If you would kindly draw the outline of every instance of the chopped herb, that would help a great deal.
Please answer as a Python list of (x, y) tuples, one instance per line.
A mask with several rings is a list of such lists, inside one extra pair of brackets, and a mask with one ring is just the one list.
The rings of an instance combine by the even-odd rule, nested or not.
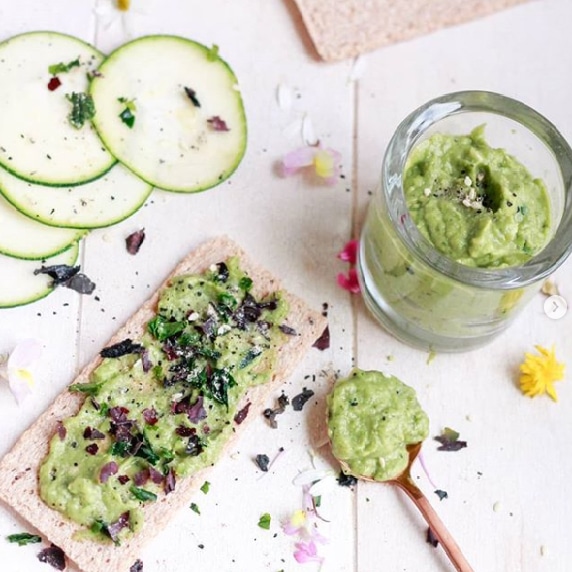
[(219, 46), (215, 44), (213, 44), (209, 50), (208, 48), (207, 55), (207, 60), (210, 61), (216, 61), (219, 57)]
[(252, 288), (253, 282), (251, 278), (247, 276), (243, 276), (239, 281), (239, 288), (245, 292), (249, 292)]
[(210, 482), (206, 480), (200, 488), (201, 491), (205, 494), (207, 494), (209, 492), (210, 486)]
[(80, 66), (79, 58), (66, 64), (62, 63), (55, 64), (48, 66), (48, 73), (54, 76), (63, 73), (69, 72), (72, 68)]
[(145, 238), (145, 234), (144, 229), (141, 229), (132, 233), (125, 239), (126, 243), (126, 248), (129, 254), (134, 255), (138, 253), (141, 246)]
[(129, 455), (130, 447), (130, 442), (126, 441), (118, 441), (114, 443), (110, 449), (110, 454), (115, 456), (126, 457)]
[(130, 109), (126, 107), (126, 108), (122, 110), (120, 114), (118, 116), (121, 120), (128, 128), (132, 129), (134, 125), (136, 117), (135, 116), (131, 109)]
[(28, 533), (15, 533), (17, 534), (12, 534), (6, 537), (7, 541), (11, 543), (15, 543), (20, 546), (24, 546), (30, 544), (38, 543), (42, 540), (40, 536)]
[(257, 357), (262, 353), (262, 348), (255, 346), (248, 351), (245, 356), (238, 365), (238, 369), (242, 369), (246, 367), (253, 362), (253, 360)]
[(37, 556), (40, 562), (47, 563), (56, 569), (60, 571), (66, 569), (66, 560), (65, 555), (62, 549), (52, 543), (51, 546), (40, 551)]
[(195, 107), (200, 108), (201, 106), (199, 101), (196, 96), (196, 92), (192, 89), (188, 87), (184, 87), (184, 91)]
[(255, 456), (255, 461), (257, 465), (260, 469), (261, 471), (266, 472), (268, 471), (270, 461), (269, 457), (265, 454), (259, 454)]
[(200, 515), (200, 510), (197, 504), (193, 502), (190, 506), (191, 510), (192, 510), (199, 515)]
[(308, 389), (304, 387), (302, 393), (295, 396), (292, 400), (292, 406), (295, 411), (301, 411), (308, 400), (314, 395), (314, 391)]
[(83, 393), (93, 396), (97, 394), (103, 384), (102, 382), (88, 382), (90, 383), (73, 384), (68, 388), (70, 392)]
[(95, 116), (95, 106), (91, 95), (84, 92), (74, 92), (66, 95), (67, 99), (72, 103), (72, 110), (68, 116), (69, 121), (74, 128), (78, 129), (82, 128), (84, 124)]
[(149, 321), (147, 327), (149, 332), (159, 341), (164, 341), (168, 338), (182, 331), (186, 326), (185, 322), (170, 321), (160, 315), (156, 315), (153, 319)]
[(436, 449), (443, 451), (457, 451), (467, 446), (467, 442), (458, 440), (460, 434), (456, 431), (448, 427), (446, 427), (439, 436), (434, 437), (435, 440), (442, 444)]
[(440, 499), (441, 501), (449, 497), (447, 492), (443, 490), (438, 489), (433, 492), (439, 497), (439, 501)]
[(157, 495), (152, 492), (142, 488), (134, 486), (130, 486), (130, 491), (134, 497), (143, 502), (152, 501), (157, 501)]
[(148, 461), (151, 465), (155, 465), (162, 459), (158, 454), (154, 452), (146, 436), (142, 433), (142, 442), (140, 446), (135, 454), (136, 457), (142, 458)]
[(258, 526), (263, 529), (268, 530), (270, 529), (271, 517), (269, 513), (265, 513), (260, 516), (258, 523)]

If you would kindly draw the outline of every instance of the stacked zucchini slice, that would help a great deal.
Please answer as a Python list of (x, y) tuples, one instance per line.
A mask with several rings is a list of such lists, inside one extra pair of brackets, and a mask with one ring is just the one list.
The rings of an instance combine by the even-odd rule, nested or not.
[(246, 119), (237, 80), (227, 63), (219, 57), (217, 47), (209, 48), (185, 38), (167, 35), (142, 37), (120, 47), (107, 57), (79, 38), (53, 32), (31, 32), (0, 42), (0, 161), (0, 308), (16, 306), (37, 300), (53, 291), (48, 278), (33, 272), (42, 265), (75, 264), (79, 242), (89, 230), (117, 224), (139, 210), (154, 188), (187, 194), (208, 189), (227, 179), (240, 164), (246, 149)]

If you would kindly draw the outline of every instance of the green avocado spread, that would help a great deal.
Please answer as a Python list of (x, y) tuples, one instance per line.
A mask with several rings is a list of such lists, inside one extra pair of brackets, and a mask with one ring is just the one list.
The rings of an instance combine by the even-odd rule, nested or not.
[(366, 371), (354, 369), (348, 377), (337, 382), (328, 398), (328, 432), (334, 456), (343, 463), (351, 474), (379, 481), (391, 480), (399, 475), (407, 466), (409, 457), (406, 446), (423, 441), (429, 434), (429, 420), (417, 401), (415, 391), (395, 377), (376, 371)]
[(238, 259), (230, 259), (212, 267), (203, 274), (176, 277), (163, 292), (158, 302), (157, 313), (146, 325), (146, 331), (138, 341), (126, 340), (102, 351), (103, 360), (92, 374), (88, 383), (71, 386), (69, 390), (82, 392), (87, 396), (78, 414), (63, 420), (51, 440), (49, 452), (40, 469), (40, 495), (47, 504), (86, 528), (86, 536), (117, 543), (141, 527), (143, 519), (141, 507), (175, 490), (178, 481), (215, 462), (227, 440), (248, 413), (248, 404), (238, 409), (246, 390), (251, 386), (269, 381), (279, 348), (294, 331), (283, 323), (288, 311), (287, 304), (278, 292), (257, 300), (251, 293), (252, 280), (240, 269)]
[(484, 139), (484, 124), (465, 136), (435, 134), (414, 148), (405, 167), (403, 185), (408, 208), (415, 223), (423, 235), (443, 254), (465, 265), (476, 267), (498, 267), (520, 265), (539, 252), (548, 241), (550, 228), (550, 212), (549, 199), (544, 183), (531, 175), (524, 165), (504, 150), (490, 147)]

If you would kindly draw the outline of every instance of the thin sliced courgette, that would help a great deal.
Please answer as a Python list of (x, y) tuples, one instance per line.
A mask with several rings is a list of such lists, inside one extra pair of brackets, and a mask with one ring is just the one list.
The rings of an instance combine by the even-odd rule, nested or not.
[[(0, 255), (0, 308), (15, 307), (33, 302), (50, 294), (54, 290), (51, 285), (52, 279), (44, 274), (35, 275), (34, 271), (42, 266), (42, 261), (26, 260), (21, 260), (14, 258)], [(70, 248), (57, 256), (45, 259), (45, 266), (62, 264), (73, 265), (77, 259), (79, 248), (77, 243)]]
[(106, 146), (117, 159), (150, 184), (165, 190), (184, 192), (200, 191), (215, 186), (230, 176), (238, 166), (245, 152), (247, 130), (244, 109), (236, 78), (228, 64), (219, 57), (217, 51), (187, 39), (173, 36), (147, 36), (125, 44), (109, 55), (100, 67), (98, 76), (92, 81), (90, 89), (97, 111), (93, 122)]
[(0, 44), (0, 164), (17, 176), (32, 182), (48, 185), (75, 185), (98, 178), (111, 168), (116, 160), (103, 145), (89, 120), (80, 127), (73, 127), (70, 117), (79, 125), (82, 107), (78, 94), (87, 94), (89, 83), (87, 75), (91, 73), (99, 66), (104, 56), (92, 46), (76, 38), (53, 32), (32, 32), (13, 37)]
[(116, 164), (108, 173), (92, 182), (70, 187), (54, 187), (31, 184), (12, 175), (4, 169), (0, 169), (0, 193), (21, 212), (32, 219), (48, 225), (66, 228), (87, 229), (109, 226), (127, 218), (142, 206), (152, 190), (151, 186), (120, 164)]
[(0, 253), (6, 255), (22, 259), (39, 260), (56, 255), (66, 250), (76, 243), (85, 235), (86, 231), (78, 229), (62, 229), (49, 226), (37, 222), (22, 214), (5, 199), (0, 196)]

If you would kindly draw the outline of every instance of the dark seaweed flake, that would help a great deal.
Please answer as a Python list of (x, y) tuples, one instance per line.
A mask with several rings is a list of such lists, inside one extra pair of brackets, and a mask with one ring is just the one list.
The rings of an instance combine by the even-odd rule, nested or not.
[(83, 433), (83, 437), (87, 440), (98, 440), (103, 439), (105, 438), (105, 434), (98, 430), (98, 429), (87, 426), (84, 431)]
[(165, 477), (164, 486), (164, 491), (166, 495), (174, 491), (176, 486), (176, 479), (174, 469), (171, 467)]
[(278, 329), (283, 333), (287, 335), (294, 336), (298, 335), (295, 329), (291, 328), (291, 327), (284, 324), (278, 326)]
[(314, 391), (308, 389), (304, 387), (302, 392), (294, 397), (292, 400), (292, 406), (295, 411), (301, 411), (308, 400), (314, 395)]
[(447, 492), (443, 490), (438, 489), (433, 492), (439, 497), (439, 501), (440, 499), (441, 501), (449, 497)]
[(129, 526), (130, 522), (130, 511), (126, 511), (121, 514), (117, 520), (106, 527), (106, 531), (114, 543), (118, 543), (118, 537), (120, 533), (124, 528)]
[(225, 283), (228, 279), (230, 274), (227, 265), (223, 262), (221, 262), (216, 265), (216, 273), (215, 278), (214, 276), (215, 281)]
[(95, 290), (96, 284), (89, 279), (85, 274), (78, 273), (65, 283), (64, 286), (77, 292), (81, 294), (91, 294)]
[(195, 107), (200, 108), (201, 106), (200, 102), (196, 96), (196, 92), (192, 89), (188, 87), (184, 87), (184, 90), (187, 96), (191, 101)]
[(261, 471), (266, 472), (268, 471), (270, 461), (269, 457), (265, 454), (259, 454), (255, 456), (255, 461), (257, 465), (260, 469)]
[(458, 451), (463, 448), (467, 447), (467, 442), (458, 440), (459, 436), (458, 432), (448, 427), (446, 427), (439, 436), (434, 437), (435, 440), (442, 444), (436, 449), (443, 451)]
[(239, 425), (240, 424), (245, 420), (248, 414), (250, 406), (251, 406), (251, 402), (248, 402), (242, 409), (237, 412), (234, 418), (235, 423)]
[(65, 554), (62, 549), (52, 543), (51, 546), (44, 549), (40, 551), (37, 555), (38, 560), (41, 562), (50, 564), (53, 567), (58, 570), (64, 570), (66, 567), (66, 559)]
[(277, 401), (278, 406), (274, 409), (268, 408), (263, 411), (263, 416), (267, 419), (269, 423), (272, 428), (277, 428), (276, 416), (280, 414), (284, 413), (286, 407), (289, 403), (289, 399), (283, 392), (279, 397)]
[(143, 572), (143, 562), (139, 559), (135, 561), (134, 564), (130, 567), (129, 572)]
[(138, 253), (141, 246), (145, 238), (145, 232), (143, 228), (130, 234), (125, 240), (126, 244), (126, 248), (129, 254), (134, 255)]
[(109, 346), (100, 351), (100, 355), (104, 358), (115, 358), (120, 357), (127, 354), (135, 353), (136, 354), (141, 353), (145, 350), (141, 344), (133, 343), (131, 339), (128, 338), (124, 340), (111, 346)]
[(212, 130), (220, 132), (225, 132), (230, 130), (227, 125), (225, 121), (218, 116), (214, 116), (206, 120), (208, 124)]
[(80, 266), (71, 267), (73, 266), (63, 265), (54, 265), (46, 267), (42, 266), (41, 268), (34, 270), (34, 275), (42, 274), (46, 274), (52, 278), (52, 286), (64, 284), (79, 272)]
[(429, 527), (426, 532), (426, 542), (430, 544), (434, 547), (437, 547), (439, 542), (432, 529)]
[(188, 442), (185, 452), (190, 456), (197, 456), (202, 453), (203, 449), (203, 444), (199, 436), (195, 434), (190, 436)]
[(150, 371), (152, 369), (153, 365), (149, 357), (149, 353), (147, 349), (145, 349), (141, 354), (142, 366), (143, 372), (146, 373)]
[(142, 412), (143, 417), (147, 425), (154, 425), (157, 423), (158, 419), (156, 410), (152, 407), (150, 408), (145, 408)]
[(100, 482), (106, 483), (110, 476), (117, 473), (119, 468), (115, 460), (107, 463), (101, 468), (99, 478)]
[(337, 481), (340, 486), (348, 487), (352, 487), (356, 485), (357, 483), (357, 479), (354, 475), (347, 474), (342, 471), (341, 470), (338, 476)]
[(328, 349), (330, 346), (330, 335), (329, 326), (326, 327), (320, 337), (314, 342), (313, 346), (321, 351)]

